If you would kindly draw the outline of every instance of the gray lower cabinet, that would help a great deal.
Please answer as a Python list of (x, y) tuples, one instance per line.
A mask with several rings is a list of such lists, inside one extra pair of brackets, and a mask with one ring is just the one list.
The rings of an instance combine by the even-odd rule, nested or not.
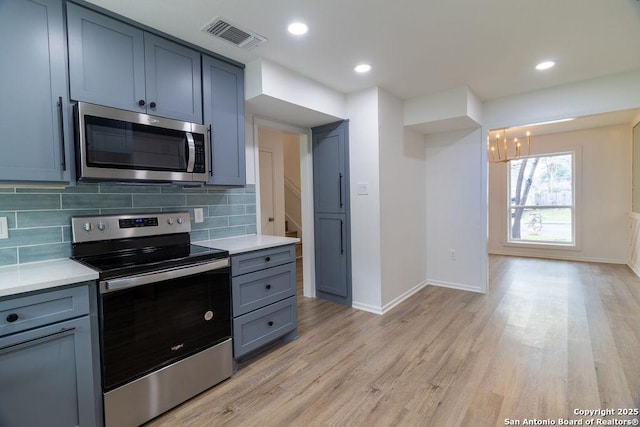
[(128, 24), (72, 3), (67, 3), (67, 25), (69, 49), (70, 99), (202, 124), (202, 89), (200, 52), (142, 30)]
[(64, 26), (62, 4), (60, 0), (13, 0), (0, 2), (0, 51), (2, 55), (0, 62), (0, 133), (2, 140), (3, 151), (0, 157), (0, 181), (57, 182), (68, 183), (71, 178), (70, 168), (73, 164), (71, 130), (69, 116), (71, 108), (68, 102)]
[(102, 421), (98, 383), (96, 342), (93, 338), (95, 329), (90, 316), (90, 283), (77, 286), (26, 296), (0, 299), (0, 426), (54, 426), (101, 426)]
[(244, 359), (258, 352), (268, 345), (279, 339), (291, 340), (297, 338), (297, 312), (296, 289), (295, 245), (286, 245), (234, 255), (231, 259), (232, 269), (233, 338), (234, 344), (234, 357), (238, 360)]

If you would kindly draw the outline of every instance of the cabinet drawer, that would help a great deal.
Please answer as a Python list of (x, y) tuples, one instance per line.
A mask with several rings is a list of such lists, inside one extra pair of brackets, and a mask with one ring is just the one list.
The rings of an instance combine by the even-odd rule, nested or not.
[(287, 245), (264, 249), (231, 256), (232, 275), (235, 276), (260, 270), (267, 268), (284, 264), (295, 261), (295, 245)]
[(297, 323), (296, 302), (296, 297), (290, 297), (284, 300), (254, 311), (234, 319), (233, 321), (234, 331), (234, 356), (238, 358), (268, 343), (281, 337), (296, 328)]
[(0, 336), (27, 330), (32, 328), (84, 315), (89, 313), (89, 305), (88, 286), (81, 286), (10, 299), (0, 301)]
[(233, 304), (233, 313), (234, 317), (241, 315), (291, 296), (295, 295), (296, 290), (295, 263), (287, 264), (235, 277), (232, 280)]

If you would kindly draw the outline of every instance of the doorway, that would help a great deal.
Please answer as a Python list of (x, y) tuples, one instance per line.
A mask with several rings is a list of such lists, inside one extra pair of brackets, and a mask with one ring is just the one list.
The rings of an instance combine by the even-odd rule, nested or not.
[(301, 241), (296, 248), (296, 264), (299, 294), (308, 297), (315, 297), (315, 272), (314, 257), (312, 164), (310, 130), (254, 117), (255, 162), (257, 182), (256, 187), (258, 233), (279, 236), (298, 237)]

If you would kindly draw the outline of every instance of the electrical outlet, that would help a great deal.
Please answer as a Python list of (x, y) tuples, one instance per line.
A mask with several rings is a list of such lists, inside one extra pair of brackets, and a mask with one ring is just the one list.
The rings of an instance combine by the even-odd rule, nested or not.
[(9, 235), (8, 234), (8, 228), (7, 217), (0, 217), (0, 239), (8, 239)]
[(457, 258), (456, 251), (454, 249), (450, 249), (449, 254), (449, 258), (451, 261), (455, 261)]
[(204, 221), (203, 216), (203, 208), (195, 208), (194, 211), (194, 217), (195, 223), (201, 223)]

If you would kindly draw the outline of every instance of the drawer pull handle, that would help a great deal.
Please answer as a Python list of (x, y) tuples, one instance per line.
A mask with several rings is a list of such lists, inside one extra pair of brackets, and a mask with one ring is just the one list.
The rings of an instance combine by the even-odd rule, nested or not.
[(270, 290), (271, 289), (271, 285), (269, 284), (267, 284), (266, 287), (267, 290)]
[(272, 259), (268, 256), (266, 258), (265, 256), (265, 261), (268, 262)]
[(145, 101), (146, 100), (141, 99), (138, 101), (138, 105), (140, 106), (144, 106), (146, 104)]
[(10, 323), (12, 323), (18, 320), (19, 317), (18, 314), (14, 313), (11, 313), (6, 317), (6, 321)]
[(268, 326), (273, 326), (274, 322), (273, 321), (269, 321), (268, 324)]

